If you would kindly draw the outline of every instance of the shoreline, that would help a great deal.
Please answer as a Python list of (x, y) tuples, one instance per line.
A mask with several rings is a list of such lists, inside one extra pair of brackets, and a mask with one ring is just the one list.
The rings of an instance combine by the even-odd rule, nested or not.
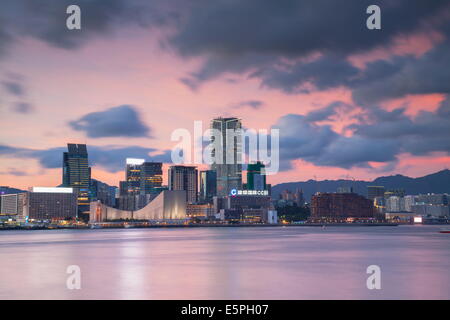
[(115, 223), (113, 224), (105, 224), (103, 225), (95, 224), (83, 226), (71, 227), (45, 227), (41, 226), (35, 227), (14, 227), (0, 228), (0, 231), (9, 231), (14, 230), (19, 231), (42, 230), (87, 230), (110, 229), (137, 229), (182, 228), (231, 228), (235, 227), (244, 228), (249, 227), (253, 228), (262, 227), (387, 227), (385, 226), (395, 227), (401, 225), (397, 223), (323, 223), (325, 224), (317, 223), (287, 224), (188, 224), (190, 225), (180, 224), (154, 225), (135, 225), (120, 223)]

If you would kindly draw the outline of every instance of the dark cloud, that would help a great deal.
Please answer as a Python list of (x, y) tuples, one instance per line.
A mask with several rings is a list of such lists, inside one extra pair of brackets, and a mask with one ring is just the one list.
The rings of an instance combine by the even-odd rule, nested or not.
[(21, 170), (13, 169), (15, 168), (10, 168), (6, 171), (0, 172), (0, 175), (7, 175), (22, 176), (26, 176), (29, 174), (26, 172)]
[(226, 56), (237, 56), (255, 53), (290, 57), (301, 56), (318, 51), (346, 54), (366, 50), (387, 42), (395, 35), (410, 32), (419, 26), (422, 20), (430, 17), (447, 5), (449, 1), (437, 0), (432, 2), (401, 0), (395, 2), (383, 0), (376, 1), (382, 9), (383, 32), (368, 32), (365, 21), (367, 17), (366, 9), (374, 1), (358, 0), (339, 2), (328, 0), (304, 1), (292, 0), (280, 1), (238, 0), (226, 0), (212, 1), (196, 1), (191, 7), (190, 14), (178, 32), (173, 37), (171, 41), (183, 55), (192, 56), (207, 54)]
[(80, 131), (84, 131), (88, 137), (94, 138), (111, 137), (150, 137), (150, 128), (141, 120), (135, 107), (130, 105), (120, 105), (122, 106), (113, 107), (103, 111), (89, 113), (74, 121), (72, 121), (68, 124), (75, 130)]
[[(169, 163), (171, 162), (171, 150), (159, 151), (153, 148), (148, 148), (137, 146), (129, 146), (125, 147), (119, 146), (92, 146), (88, 145), (89, 162), (91, 166), (100, 166), (110, 172), (116, 172), (124, 170), (125, 162), (126, 158), (143, 158), (149, 161), (155, 161)], [(17, 148), (9, 146), (0, 145), (0, 157), (23, 158), (28, 159), (30, 158), (38, 160), (41, 166), (45, 168), (62, 168), (62, 158), (63, 152), (68, 151), (64, 147), (45, 149), (47, 150), (41, 150), (22, 148)], [(151, 153), (155, 155), (150, 156)]]
[(347, 110), (352, 108), (353, 107), (341, 101), (335, 101), (320, 109), (314, 110), (310, 112), (305, 116), (305, 120), (309, 122), (317, 122), (321, 121), (330, 120), (331, 117), (337, 114), (339, 110), (344, 109), (342, 110)]
[(3, 87), (9, 94), (20, 97), (24, 95), (25, 94), (25, 90), (21, 82), (14, 80), (4, 80), (6, 81), (2, 81), (1, 83)]
[[(232, 0), (195, 2), (176, 32), (168, 41), (184, 56), (204, 56), (206, 61), (200, 69), (190, 75), (191, 80), (198, 84), (226, 72), (238, 73), (256, 71), (255, 75), (262, 75), (266, 85), (281, 87), (285, 82), (284, 90), (288, 91), (296, 82), (311, 78), (322, 87), (343, 85), (340, 81), (354, 75), (357, 71), (344, 61), (347, 56), (376, 48), (389, 46), (395, 37), (431, 29), (440, 30), (442, 26), (436, 17), (449, 5), (448, 1), (442, 0), (430, 2), (420, 0), (376, 1), (382, 11), (382, 31), (369, 31), (366, 27), (366, 9), (374, 1), (358, 0), (341, 2), (326, 0), (308, 1), (288, 0), (284, 2), (251, 0), (246, 1)], [(285, 65), (286, 76), (275, 72), (282, 58), (293, 60), (306, 57), (317, 52), (321, 53), (325, 58), (312, 65), (307, 65), (300, 63), (290, 67)], [(335, 75), (330, 71), (321, 78), (319, 74), (314, 79), (314, 72), (321, 71), (327, 73), (326, 69), (338, 71)]]
[[(328, 125), (318, 125), (309, 121), (307, 116), (290, 114), (280, 118), (273, 128), (280, 129), (280, 162), (289, 162), (296, 159), (302, 159), (319, 166), (326, 166), (346, 168), (358, 167), (371, 168), (370, 162), (384, 163), (385, 170), (391, 169), (397, 162), (397, 156), (402, 153), (407, 153), (418, 156), (428, 155), (433, 152), (443, 152), (450, 155), (450, 97), (441, 104), (436, 112), (422, 111), (416, 116), (412, 118), (405, 114), (405, 108), (399, 108), (392, 111), (388, 111), (375, 107), (365, 111), (364, 117), (360, 118), (361, 122), (347, 127), (353, 131), (353, 135), (348, 137), (337, 133)], [(283, 168), (289, 168), (288, 164)]]
[(12, 109), (16, 112), (25, 114), (28, 113), (32, 112), (34, 108), (33, 107), (30, 103), (22, 102), (18, 102), (14, 104)]
[(339, 86), (344, 86), (349, 85), (350, 81), (359, 74), (359, 69), (353, 66), (341, 57), (331, 55), (320, 57), (319, 59), (306, 63), (302, 62), (292, 65), (285, 63), (282, 67), (278, 66), (264, 69), (253, 74), (252, 77), (260, 78), (263, 86), (273, 88), (279, 89), (288, 93), (306, 92), (310, 91), (302, 87), (302, 85), (313, 84), (316, 89), (323, 90)]
[(256, 110), (261, 108), (264, 104), (264, 102), (259, 100), (245, 100), (232, 105), (231, 108), (236, 109), (244, 108), (248, 107)]
[(355, 102), (361, 105), (370, 105), (384, 100), (402, 97), (409, 94), (424, 94), (439, 93), (450, 94), (450, 44), (448, 40), (442, 44), (437, 46), (419, 58), (405, 57), (394, 57), (389, 61), (377, 62), (368, 64), (367, 69), (363, 74), (363, 78), (359, 81), (354, 81), (351, 85), (353, 92), (353, 98)]
[[(71, 49), (79, 47), (94, 37), (108, 36), (112, 34), (119, 28), (126, 26), (136, 26), (145, 27), (166, 25), (170, 22), (175, 23), (179, 18), (178, 11), (184, 6), (182, 1), (173, 1), (173, 8), (164, 1), (124, 0), (79, 0), (75, 1), (69, 0), (4, 0), (1, 5), (0, 18), (0, 53), (7, 51), (7, 47), (16, 40), (24, 35), (42, 40), (53, 46), (66, 49)], [(77, 4), (81, 9), (81, 30), (68, 30), (66, 26), (66, 20), (68, 16), (66, 12), (67, 6)]]

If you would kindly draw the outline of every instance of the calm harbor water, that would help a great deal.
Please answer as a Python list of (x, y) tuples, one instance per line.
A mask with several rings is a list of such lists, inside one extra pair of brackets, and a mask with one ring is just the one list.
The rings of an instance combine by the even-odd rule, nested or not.
[[(439, 234), (440, 226), (400, 226), (396, 227), (329, 227), (325, 229), (314, 227), (216, 228), (75, 230), (16, 231), (0, 231), (0, 299), (450, 299), (450, 234)], [(381, 290), (368, 290), (366, 286), (366, 267), (377, 264), (381, 269)], [(81, 290), (68, 290), (66, 284), (68, 265), (78, 265), (81, 269)]]

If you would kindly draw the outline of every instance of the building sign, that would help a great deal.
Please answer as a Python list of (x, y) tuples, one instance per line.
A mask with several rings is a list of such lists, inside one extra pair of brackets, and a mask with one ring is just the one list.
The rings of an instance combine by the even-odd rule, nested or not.
[(268, 190), (242, 190), (232, 189), (230, 192), (230, 196), (239, 196), (246, 195), (263, 196), (268, 196), (269, 194)]

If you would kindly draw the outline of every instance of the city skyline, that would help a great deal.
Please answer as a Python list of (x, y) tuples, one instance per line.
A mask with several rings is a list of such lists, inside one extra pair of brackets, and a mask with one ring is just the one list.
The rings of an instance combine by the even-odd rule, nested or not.
[[(129, 1), (119, 9), (100, 7), (96, 1), (86, 9), (82, 0), (80, 6), (92, 19), (86, 19), (81, 30), (73, 34), (50, 23), (29, 31), (26, 36), (17, 31), (41, 21), (32, 19), (27, 26), (22, 25), (31, 12), (26, 9), (21, 13), (24, 19), (5, 18), (8, 23), (2, 28), (9, 37), (2, 44), (0, 81), (2, 97), (0, 112), (3, 120), (0, 150), (0, 184), (25, 188), (35, 185), (57, 185), (60, 162), (57, 156), (67, 141), (89, 145), (94, 178), (113, 185), (121, 178), (123, 158), (128, 156), (163, 162), (164, 181), (166, 185), (169, 153), (174, 144), (170, 139), (171, 132), (179, 128), (192, 129), (193, 122), (200, 119), (206, 128), (210, 120), (218, 116), (239, 117), (247, 128), (280, 128), (281, 172), (268, 178), (270, 184), (311, 179), (340, 178), (370, 179), (381, 175), (402, 174), (417, 177), (446, 168), (450, 162), (448, 136), (450, 123), (447, 81), (449, 36), (448, 20), (444, 13), (447, 5), (439, 0), (428, 6), (402, 1), (395, 7), (386, 5), (383, 20), (387, 27), (375, 35), (357, 27), (365, 18), (365, 3), (340, 5), (343, 16), (326, 24), (340, 24), (339, 30), (321, 33), (322, 19), (315, 19), (305, 26), (302, 20), (306, 2), (300, 2), (272, 11), (269, 4), (263, 4), (250, 21), (239, 20), (223, 31), (214, 21), (214, 8), (233, 13), (248, 11), (251, 5), (236, 3), (215, 5), (203, 4), (207, 16), (199, 16), (198, 7), (181, 4), (164, 6), (158, 1), (143, 11), (151, 13), (135, 19), (132, 14), (141, 3)], [(245, 47), (228, 34), (253, 25), (274, 28), (274, 36), (257, 40), (244, 36)], [(47, 13), (65, 16), (65, 6), (44, 4), (47, 9), (35, 13), (45, 22)], [(199, 23), (210, 25), (216, 33), (216, 43), (199, 31)], [(109, 11), (111, 21), (103, 21), (104, 30), (91, 21), (101, 18), (101, 9)], [(316, 37), (333, 40), (314, 43), (305, 38), (304, 27)], [(285, 17), (285, 28), (275, 29), (277, 19), (266, 19), (273, 14)], [(311, 10), (337, 12), (335, 5), (318, 6), (311, 4)], [(20, 12), (14, 3), (6, 3), (4, 12)], [(351, 46), (345, 39), (351, 32), (357, 32)], [(234, 21), (233, 15), (224, 15), (224, 23)], [(183, 23), (174, 20), (177, 15), (185, 16)], [(404, 20), (395, 19), (400, 11)], [(401, 80), (408, 76), (408, 86)]]

